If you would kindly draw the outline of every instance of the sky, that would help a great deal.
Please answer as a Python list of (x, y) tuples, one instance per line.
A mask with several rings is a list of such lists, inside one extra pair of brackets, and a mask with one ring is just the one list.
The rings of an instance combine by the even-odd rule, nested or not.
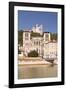
[(49, 12), (35, 11), (28, 11), (18, 10), (18, 30), (22, 30), (29, 29), (31, 30), (33, 26), (37, 25), (35, 24), (41, 25), (42, 23), (43, 27), (43, 31), (48, 32), (57, 32), (57, 13), (55, 12)]

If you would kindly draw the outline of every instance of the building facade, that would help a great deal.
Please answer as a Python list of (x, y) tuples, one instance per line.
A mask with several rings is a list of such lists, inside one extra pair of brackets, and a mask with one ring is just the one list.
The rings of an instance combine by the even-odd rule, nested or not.
[[(28, 53), (34, 50), (37, 51), (40, 57), (48, 58), (49, 56), (49, 58), (54, 57), (54, 58), (57, 57), (57, 42), (55, 41), (51, 41), (51, 34), (48, 32), (43, 32), (42, 27), (42, 25), (38, 26), (37, 24), (35, 28), (34, 26), (30, 32), (29, 30), (23, 31), (23, 47), (24, 55), (27, 56), (28, 56)], [(33, 36), (31, 36), (31, 33), (36, 34), (34, 33), (38, 33), (38, 37), (37, 35)]]

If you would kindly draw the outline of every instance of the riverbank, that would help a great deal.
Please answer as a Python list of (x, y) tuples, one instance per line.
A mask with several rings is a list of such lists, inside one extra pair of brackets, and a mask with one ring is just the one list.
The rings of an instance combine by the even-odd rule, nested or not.
[(42, 64), (44, 64), (42, 65), (47, 64), (51, 64), (51, 63), (44, 61), (19, 61), (19, 63), (17, 64), (22, 65), (28, 65), (29, 63), (29, 65), (33, 64), (31, 65), (36, 64), (34, 65), (39, 64), (37, 65)]
[[(51, 65), (53, 63), (48, 62), (44, 60), (40, 61), (39, 60), (35, 61), (31, 60), (33, 61), (18, 61), (18, 65)], [(56, 64), (58, 63), (56, 62), (55, 60), (53, 64)]]
[(22, 56), (18, 56), (18, 60), (21, 61), (30, 61), (34, 60), (32, 61), (38, 60), (42, 60), (42, 58), (40, 57), (28, 57)]
[[(18, 59), (18, 65), (38, 65), (36, 64), (41, 65), (45, 65), (52, 64), (51, 62), (45, 61), (47, 60), (40, 58), (42, 57), (25, 57), (19, 56)], [(56, 64), (57, 64), (57, 60), (54, 60), (53, 64)]]

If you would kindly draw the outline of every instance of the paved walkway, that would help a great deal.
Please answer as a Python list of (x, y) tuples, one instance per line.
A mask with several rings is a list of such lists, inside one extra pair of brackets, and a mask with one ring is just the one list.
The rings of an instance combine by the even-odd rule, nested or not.
[[(46, 61), (47, 60), (40, 58), (42, 57), (27, 57), (19, 56), (18, 59), (19, 59), (18, 63), (19, 65), (23, 65), (34, 64), (34, 65), (36, 64), (40, 65), (38, 64), (52, 64), (50, 62)], [(57, 60), (53, 63), (57, 64)]]
[(52, 63), (42, 60), (44, 61), (19, 61), (19, 64), (23, 64), (21, 65), (28, 64), (50, 64)]

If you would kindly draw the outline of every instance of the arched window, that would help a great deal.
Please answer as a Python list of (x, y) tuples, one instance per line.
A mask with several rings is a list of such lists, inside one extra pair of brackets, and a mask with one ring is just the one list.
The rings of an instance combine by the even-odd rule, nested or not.
[(49, 34), (45, 34), (45, 41), (49, 41)]
[(27, 31), (25, 34), (25, 40), (29, 40), (29, 35)]

